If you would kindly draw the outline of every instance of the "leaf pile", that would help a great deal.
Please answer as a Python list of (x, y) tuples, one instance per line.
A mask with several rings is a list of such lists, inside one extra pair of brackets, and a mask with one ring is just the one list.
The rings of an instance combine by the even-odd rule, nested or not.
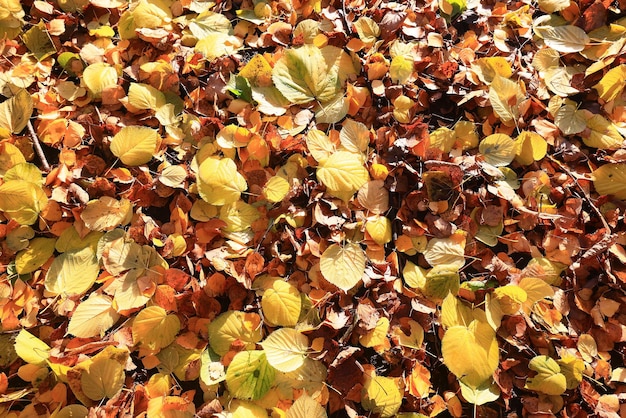
[(60, 0), (52, 1), (1, 1), (0, 150), (0, 415), (10, 417), (131, 416), (190, 417), (489, 416), (626, 416), (626, 358), (626, 152), (626, 21), (624, 0), (507, 1), (447, 0), (401, 2), (345, 1)]

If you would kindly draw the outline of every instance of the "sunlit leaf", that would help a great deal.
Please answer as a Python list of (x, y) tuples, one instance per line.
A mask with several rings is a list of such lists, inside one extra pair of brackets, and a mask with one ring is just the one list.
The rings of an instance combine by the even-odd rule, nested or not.
[(40, 61), (48, 57), (56, 52), (56, 49), (47, 30), (44, 22), (40, 21), (37, 25), (32, 26), (29, 30), (25, 32), (22, 36), (24, 43), (35, 57)]
[(49, 356), (50, 348), (47, 344), (23, 328), (18, 334), (15, 340), (15, 351), (20, 358), (29, 364), (38, 365), (45, 365)]
[(480, 143), (479, 147), (479, 151), (485, 158), (488, 163), (497, 167), (505, 166), (511, 163), (516, 155), (517, 145), (507, 134), (492, 134), (483, 139)]
[(10, 133), (18, 134), (25, 128), (33, 112), (34, 106), (31, 96), (26, 90), (21, 89), (13, 96), (0, 104), (0, 130), (4, 129)]
[(155, 111), (166, 103), (165, 97), (163, 93), (150, 85), (139, 83), (131, 83), (128, 92), (128, 102), (134, 107), (143, 110), (153, 110)]
[(113, 299), (105, 295), (92, 294), (89, 298), (79, 304), (71, 318), (68, 327), (68, 333), (81, 338), (88, 338), (101, 335), (116, 323), (119, 318), (119, 315), (112, 306)]
[(445, 364), (457, 377), (470, 387), (480, 387), (487, 380), (491, 378), (499, 363), (499, 350), (494, 331), (489, 324), (474, 320), (467, 326), (454, 326), (447, 329), (442, 340), (442, 352)]
[(544, 41), (546, 45), (562, 53), (575, 53), (583, 50), (590, 41), (589, 36), (579, 27), (571, 25), (566, 25), (562, 26), (534, 26), (534, 30)]
[(626, 165), (622, 164), (606, 164), (593, 171), (593, 181), (596, 191), (601, 195), (612, 195), (618, 199), (626, 200)]
[(618, 97), (624, 89), (626, 85), (626, 64), (622, 64), (609, 70), (593, 88), (597, 90), (600, 98), (606, 101), (611, 101)]
[(464, 265), (465, 261), (465, 239), (461, 234), (457, 234), (449, 238), (434, 238), (428, 241), (428, 244), (423, 253), (426, 260), (431, 266), (435, 266), (444, 264), (449, 265), (454, 265), (460, 267)]
[(104, 398), (111, 398), (117, 394), (123, 387), (125, 375), (124, 370), (124, 366), (118, 360), (102, 355), (98, 355), (88, 361), (90, 365), (81, 372), (81, 384), (83, 393), (91, 400), (98, 401)]
[(286, 418), (326, 418), (327, 416), (326, 410), (314, 399), (310, 396), (305, 393), (298, 398), (287, 411)]
[(397, 380), (392, 378), (379, 376), (374, 376), (367, 378), (362, 390), (362, 406), (367, 410), (379, 414), (384, 418), (389, 418), (395, 416), (399, 409), (402, 402), (402, 397)]
[(90, 230), (97, 231), (107, 231), (128, 223), (132, 214), (132, 203), (127, 199), (123, 198), (119, 200), (106, 196), (100, 198), (89, 202), (81, 213), (81, 219)]
[(302, 301), (298, 289), (291, 284), (280, 279), (271, 280), (271, 286), (264, 291), (261, 301), (261, 305), (266, 322), (272, 326), (292, 326), (296, 325), (300, 316)]
[(547, 144), (546, 140), (536, 133), (527, 131), (522, 131), (516, 139), (517, 148), (515, 160), (524, 165), (529, 165), (544, 158), (547, 152)]
[(50, 266), (44, 282), (46, 289), (54, 294), (71, 296), (80, 295), (86, 292), (94, 283), (99, 273), (100, 269), (94, 250), (90, 247), (79, 250), (66, 252), (56, 257)]
[(308, 338), (299, 331), (289, 328), (282, 328), (276, 330), (269, 335), (261, 344), (265, 352), (268, 363), (273, 367), (282, 372), (289, 372), (295, 370), (303, 365), (308, 349)]
[(139, 312), (135, 318), (132, 326), (133, 342), (149, 348), (153, 350), (157, 351), (172, 343), (180, 330), (180, 321), (175, 314), (169, 314), (162, 308), (158, 306), (150, 306)]
[(265, 352), (261, 350), (259, 351), (245, 351), (237, 353), (228, 367), (226, 375), (226, 382), (228, 389), (233, 397), (240, 399), (249, 399), (254, 400), (259, 399), (268, 392), (275, 378), (275, 371), (267, 361)]
[(487, 381), (482, 385), (478, 387), (467, 386), (462, 380), (459, 381), (462, 397), (469, 402), (476, 405), (481, 405), (495, 401), (500, 397), (500, 389), (497, 384)]
[(369, 180), (369, 175), (361, 160), (358, 155), (345, 151), (340, 151), (333, 154), (322, 164), (318, 168), (316, 173), (318, 178), (327, 188), (329, 193), (342, 199), (347, 200), (364, 184)]
[(112, 138), (110, 148), (112, 153), (117, 157), (125, 164), (131, 166), (136, 166), (144, 164), (150, 161), (155, 154), (160, 141), (160, 137), (157, 131), (147, 127), (139, 126), (128, 126), (123, 128)]
[(42, 266), (53, 254), (55, 249), (56, 239), (52, 238), (47, 238), (39, 237), (31, 240), (27, 249), (20, 251), (15, 258), (15, 263), (16, 271), (20, 274), (25, 274), (33, 272)]
[(617, 129), (613, 123), (606, 119), (602, 115), (596, 114), (587, 120), (587, 127), (591, 130), (588, 135), (583, 135), (583, 141), (587, 146), (602, 149), (616, 149), (621, 147), (624, 141), (624, 138)]
[(198, 187), (200, 195), (207, 202), (214, 205), (223, 205), (236, 202), (240, 197), (242, 192), (247, 189), (247, 184), (243, 176), (237, 171), (237, 167), (232, 159), (226, 158), (221, 159), (210, 157), (203, 161), (199, 168), (198, 179)]
[(518, 83), (502, 76), (496, 76), (492, 82), (489, 91), (489, 99), (495, 113), (505, 125), (511, 126), (515, 124), (520, 115), (519, 110), (519, 104), (524, 98)]
[(263, 194), (268, 201), (273, 202), (279, 202), (283, 200), (289, 191), (290, 187), (288, 181), (281, 177), (275, 176), (270, 179), (265, 185), (263, 189)]
[(533, 358), (529, 363), (528, 367), (538, 373), (535, 376), (527, 379), (525, 387), (530, 390), (544, 393), (548, 395), (560, 395), (566, 390), (567, 384), (566, 377), (560, 372), (560, 368), (557, 362), (551, 358), (547, 356), (540, 355)]
[(222, 356), (228, 352), (232, 343), (238, 340), (244, 343), (245, 349), (254, 349), (256, 343), (262, 339), (262, 335), (260, 325), (260, 316), (254, 313), (246, 313), (238, 311), (227, 311), (218, 316), (209, 324), (208, 333), (210, 346), (218, 355)]
[(95, 98), (101, 98), (104, 90), (110, 87), (117, 85), (118, 79), (118, 73), (115, 67), (105, 63), (99, 62), (90, 65), (84, 69), (83, 75), (81, 78), (81, 82)]
[(347, 243), (344, 247), (334, 243), (325, 250), (320, 259), (320, 268), (324, 278), (346, 292), (355, 286), (360, 280), (365, 270), (366, 262), (365, 254), (358, 243)]

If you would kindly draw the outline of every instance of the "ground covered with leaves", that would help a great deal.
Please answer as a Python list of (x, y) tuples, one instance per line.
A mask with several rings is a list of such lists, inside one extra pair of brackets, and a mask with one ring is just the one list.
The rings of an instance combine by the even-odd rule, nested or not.
[(626, 229), (624, 223), (626, 192), (626, 24), (624, 0), (563, 0), (509, 1), (443, 0), (410, 2), (310, 0), (276, 1), (122, 0), (0, 1), (1, 59), (0, 102), (0, 415), (8, 417), (356, 417), (509, 416), (626, 417)]

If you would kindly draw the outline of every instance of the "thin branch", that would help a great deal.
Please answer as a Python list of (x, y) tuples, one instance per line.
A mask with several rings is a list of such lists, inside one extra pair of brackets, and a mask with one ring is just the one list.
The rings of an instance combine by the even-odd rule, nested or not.
[(42, 163), (43, 168), (45, 172), (50, 172), (50, 166), (46, 158), (42, 148), (38, 137), (30, 120), (28, 120), (27, 125), (30, 135), (32, 139), (35, 150), (40, 159)]

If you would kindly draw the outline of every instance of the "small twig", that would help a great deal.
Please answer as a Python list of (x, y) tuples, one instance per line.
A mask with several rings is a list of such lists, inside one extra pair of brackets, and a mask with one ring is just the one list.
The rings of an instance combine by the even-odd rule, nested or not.
[(30, 120), (28, 120), (27, 125), (30, 135), (33, 141), (34, 148), (42, 163), (43, 168), (45, 172), (50, 172), (50, 166), (46, 158), (42, 148), (38, 137)]

